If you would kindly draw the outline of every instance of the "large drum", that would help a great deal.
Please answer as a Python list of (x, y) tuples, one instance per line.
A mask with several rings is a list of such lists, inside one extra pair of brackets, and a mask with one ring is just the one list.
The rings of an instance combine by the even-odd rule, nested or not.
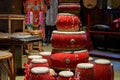
[(62, 52), (63, 51), (59, 52), (52, 52), (51, 57), (52, 67), (60, 70), (64, 70), (70, 68), (68, 69), (74, 70), (75, 69), (77, 64), (79, 63), (83, 63), (88, 62), (89, 55), (87, 50), (82, 50), (80, 51), (72, 51), (74, 52), (70, 51), (68, 51), (64, 52), (66, 51)]
[(56, 26), (57, 24), (56, 28), (57, 26), (57, 30), (62, 31), (78, 31), (80, 28), (80, 21), (79, 17), (73, 14), (67, 13), (59, 13), (57, 16)]
[(75, 49), (73, 50), (78, 49), (82, 49), (86, 47), (87, 39), (85, 31), (71, 32), (65, 32), (57, 31), (53, 31), (51, 38), (52, 46), (54, 48), (58, 49), (62, 49), (62, 50), (64, 49), (67, 50), (65, 49), (72, 50)]
[(105, 59), (97, 59), (96, 61), (95, 59), (94, 68), (95, 72), (95, 76), (96, 80), (112, 80), (113, 78), (113, 73), (114, 75), (113, 71), (114, 72), (113, 70), (113, 66), (112, 66), (110, 61)]
[[(90, 63), (78, 63), (76, 67), (75, 73), (75, 77), (79, 77), (80, 79), (81, 80), (95, 80), (94, 73), (94, 65)], [(97, 79), (96, 78), (96, 80), (97, 80)]]
[(50, 55), (51, 57), (51, 52), (42, 52), (38, 53), (41, 54), (39, 55), (46, 59), (48, 60), (48, 62), (49, 66), (51, 66), (51, 62)]
[(74, 76), (74, 73), (70, 71), (60, 71), (58, 76), (57, 79), (58, 80), (73, 80)]
[(28, 80), (56, 80), (50, 75), (50, 71), (49, 68), (45, 67), (35, 67), (31, 69), (31, 71), (30, 76)]

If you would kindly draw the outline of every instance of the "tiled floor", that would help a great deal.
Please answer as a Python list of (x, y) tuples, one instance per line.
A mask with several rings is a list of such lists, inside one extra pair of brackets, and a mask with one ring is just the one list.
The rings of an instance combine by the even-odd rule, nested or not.
[[(108, 59), (111, 61), (112, 61), (112, 62), (114, 66), (114, 71), (115, 75), (113, 76), (115, 76), (114, 80), (120, 80), (120, 61)], [(44, 51), (52, 51), (52, 48), (50, 44), (48, 45), (44, 45), (44, 47), (43, 45)], [(18, 76), (17, 75), (16, 80), (24, 80), (24, 76), (22, 75), (23, 76)], [(22, 58), (23, 62), (23, 63), (27, 61), (27, 56), (23, 56), (23, 60)], [(100, 57), (92, 57), (95, 59), (102, 58)], [(39, 54), (37, 53), (31, 53), (34, 54)]]

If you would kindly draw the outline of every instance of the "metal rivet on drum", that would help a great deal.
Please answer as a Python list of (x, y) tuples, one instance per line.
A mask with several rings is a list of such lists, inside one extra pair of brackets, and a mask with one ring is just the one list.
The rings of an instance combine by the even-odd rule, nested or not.
[(75, 39), (71, 39), (70, 42), (72, 44), (76, 43), (75, 42)]
[(64, 61), (68, 64), (70, 63), (70, 59), (68, 58)]

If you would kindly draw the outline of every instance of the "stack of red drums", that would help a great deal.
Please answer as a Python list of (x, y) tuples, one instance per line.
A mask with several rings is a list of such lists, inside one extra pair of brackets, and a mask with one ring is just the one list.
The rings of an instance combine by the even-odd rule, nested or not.
[(79, 17), (73, 14), (69, 13), (59, 13), (57, 17), (56, 26), (57, 30), (52, 32), (51, 41), (53, 49), (51, 55), (51, 59), (52, 67), (60, 70), (64, 70), (68, 69), (68, 68), (73, 70), (75, 69), (77, 64), (80, 63), (88, 62), (89, 54), (87, 50), (86, 49), (87, 38), (86, 33), (85, 31), (80, 31), (81, 26), (80, 25), (81, 22), (80, 21)]

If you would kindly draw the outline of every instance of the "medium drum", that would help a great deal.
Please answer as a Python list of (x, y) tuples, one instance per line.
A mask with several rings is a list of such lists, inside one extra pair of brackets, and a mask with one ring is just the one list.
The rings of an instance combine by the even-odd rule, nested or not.
[(58, 49), (63, 49), (61, 50), (65, 49), (66, 51), (66, 49), (71, 50), (82, 49), (86, 47), (87, 39), (85, 31), (71, 32), (65, 32), (57, 31), (53, 31), (51, 38), (52, 37), (51, 39), (52, 47)]
[(70, 71), (60, 71), (58, 76), (57, 79), (58, 80), (73, 80), (74, 73)]
[(31, 63), (30, 64), (30, 68), (35, 67), (49, 67), (49, 65), (47, 59), (32, 59)]
[(94, 65), (90, 63), (79, 63), (79, 65), (78, 63), (75, 71), (75, 75), (76, 77), (80, 77), (80, 80), (95, 80), (94, 73)]
[(42, 52), (38, 53), (41, 54), (39, 55), (46, 59), (48, 60), (48, 62), (49, 66), (51, 66), (51, 62), (50, 55), (51, 57), (51, 52)]
[(57, 24), (56, 28), (57, 26), (57, 30), (62, 31), (68, 31), (66, 32), (71, 31), (69, 32), (74, 31), (78, 31), (80, 28), (80, 21), (79, 17), (73, 14), (67, 13), (59, 13), (57, 16), (56, 26)]
[(109, 60), (103, 59), (97, 59), (96, 61), (95, 59), (94, 68), (95, 72), (95, 76), (96, 80), (112, 80), (113, 74), (114, 70), (113, 72), (113, 67), (111, 66), (111, 62)]
[(66, 51), (62, 52), (52, 52), (51, 58), (52, 66), (53, 67), (57, 69), (64, 70), (69, 68), (70, 69), (75, 69), (77, 64), (79, 63), (88, 62), (89, 55), (87, 50), (83, 50), (79, 51), (74, 51), (73, 52), (71, 51), (72, 52), (68, 51), (64, 52)]
[(54, 77), (53, 78), (50, 74), (49, 68), (45, 67), (35, 67), (31, 69), (31, 71), (30, 76), (28, 80), (55, 80)]

